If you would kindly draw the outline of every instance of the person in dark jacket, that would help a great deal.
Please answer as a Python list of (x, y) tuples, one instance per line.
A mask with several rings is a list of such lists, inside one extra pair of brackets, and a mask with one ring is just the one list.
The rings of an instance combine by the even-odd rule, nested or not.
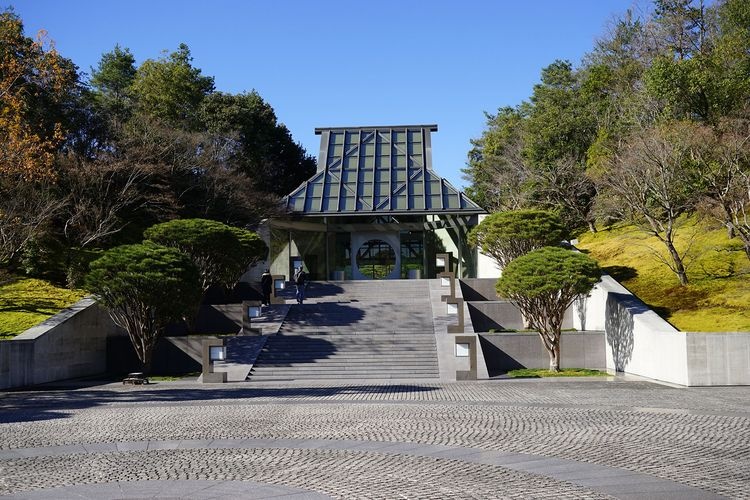
[(295, 270), (294, 277), (294, 282), (296, 286), (296, 297), (298, 304), (302, 304), (304, 299), (305, 286), (307, 282), (307, 276), (302, 267), (300, 267)]
[(270, 299), (272, 288), (273, 280), (269, 270), (267, 268), (262, 275), (260, 280), (262, 293), (262, 305), (270, 306)]

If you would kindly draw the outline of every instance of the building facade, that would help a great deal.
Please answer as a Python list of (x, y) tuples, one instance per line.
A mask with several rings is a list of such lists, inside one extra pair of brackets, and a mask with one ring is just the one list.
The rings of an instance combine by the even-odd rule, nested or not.
[(317, 173), (284, 198), (287, 216), (270, 219), (267, 228), (270, 248), (269, 265), (273, 274), (291, 276), (294, 268), (302, 264), (313, 280), (346, 280), (428, 278), (443, 270), (436, 262), (436, 254), (451, 253), (451, 268), (461, 277), (477, 277), (476, 252), (466, 245), (466, 236), (484, 210), (436, 173), (432, 168), (431, 133), (437, 131), (437, 125), (410, 125), (402, 126), (318, 128), (314, 131), (321, 137)]

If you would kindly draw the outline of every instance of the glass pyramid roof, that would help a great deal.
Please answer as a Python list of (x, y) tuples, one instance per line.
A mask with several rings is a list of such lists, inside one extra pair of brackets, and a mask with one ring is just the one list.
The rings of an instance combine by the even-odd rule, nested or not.
[(431, 132), (438, 130), (436, 125), (318, 128), (314, 132), (322, 137), (317, 172), (285, 198), (287, 211), (301, 215), (351, 215), (407, 213), (412, 214), (468, 214), (484, 213), (484, 210), (432, 170), (431, 145)]

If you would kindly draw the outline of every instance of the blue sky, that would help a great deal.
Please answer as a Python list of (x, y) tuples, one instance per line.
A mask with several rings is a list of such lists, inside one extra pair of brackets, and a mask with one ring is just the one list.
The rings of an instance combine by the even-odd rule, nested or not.
[(255, 89), (273, 106), (278, 117), (311, 154), (317, 156), (319, 137), (314, 135), (314, 127), (371, 125), (438, 124), (439, 130), (433, 136), (433, 164), (437, 172), (461, 189), (465, 186), (460, 171), (464, 166), (471, 139), (479, 136), (485, 125), (484, 111), (493, 112), (501, 106), (516, 105), (529, 96), (542, 68), (559, 58), (578, 63), (615, 17), (633, 5), (633, 0), (437, 0), (322, 1), (304, 0), (229, 1), (159, 0), (98, 1), (23, 0), (10, 3), (24, 21), (27, 36), (45, 28), (62, 55), (71, 59), (86, 73), (117, 43), (131, 49), (139, 64), (146, 59), (159, 57), (162, 50), (174, 51), (182, 41), (190, 46), (196, 67), (215, 78), (217, 90), (236, 93)]

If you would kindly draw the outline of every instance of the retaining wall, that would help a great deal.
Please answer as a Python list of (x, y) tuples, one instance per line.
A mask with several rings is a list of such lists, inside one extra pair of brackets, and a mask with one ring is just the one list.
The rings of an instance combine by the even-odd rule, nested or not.
[(750, 385), (750, 333), (745, 332), (731, 333), (727, 332), (715, 333), (681, 332), (660, 317), (611, 277), (605, 275), (588, 298), (575, 306), (574, 327), (580, 329), (606, 330), (606, 354), (607, 370), (611, 372), (623, 372), (686, 386), (731, 385)]
[[(475, 332), (480, 332), (518, 330), (524, 330), (525, 326), (522, 315), (516, 306), (510, 302), (497, 297), (494, 286), (497, 280), (493, 278), (476, 278), (472, 279), (463, 279), (459, 281), (462, 295), (467, 304)], [(564, 316), (562, 329), (573, 329), (573, 310), (569, 307)]]
[(0, 389), (5, 389), (40, 384), (55, 381), (100, 374), (106, 372), (106, 345), (108, 337), (122, 335), (121, 331), (113, 323), (105, 310), (99, 307), (92, 298), (85, 298), (58, 314), (24, 332), (13, 339), (0, 342)]
[[(505, 333), (479, 334), (480, 340), (490, 376), (498, 375), (518, 368), (549, 368), (549, 356), (537, 333), (518, 333), (511, 332)], [(606, 370), (605, 347), (605, 338), (603, 332), (563, 332), (561, 339), (561, 368), (583, 368), (599, 370)]]

